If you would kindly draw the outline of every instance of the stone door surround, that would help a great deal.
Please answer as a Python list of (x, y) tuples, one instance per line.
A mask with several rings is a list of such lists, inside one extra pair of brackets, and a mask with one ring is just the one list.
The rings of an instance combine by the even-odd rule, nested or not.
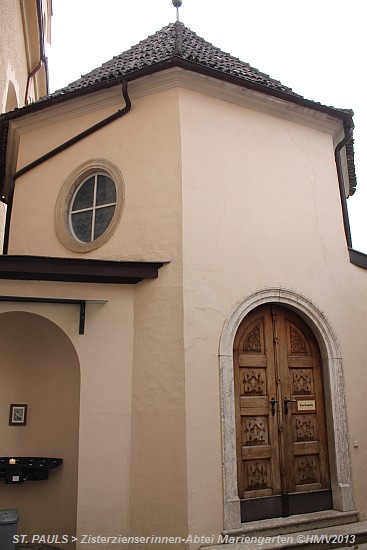
[(222, 436), (224, 499), (224, 531), (244, 528), (240, 518), (240, 502), (238, 494), (236, 445), (235, 402), (233, 362), (233, 342), (240, 323), (248, 313), (258, 306), (267, 303), (278, 303), (291, 309), (303, 318), (313, 331), (320, 347), (324, 380), (331, 482), (334, 509), (345, 512), (354, 509), (349, 442), (349, 433), (347, 420), (344, 378), (341, 351), (335, 332), (325, 314), (309, 299), (296, 291), (279, 287), (272, 287), (258, 290), (241, 300), (233, 309), (224, 324), (221, 337), (219, 352), (221, 396)]

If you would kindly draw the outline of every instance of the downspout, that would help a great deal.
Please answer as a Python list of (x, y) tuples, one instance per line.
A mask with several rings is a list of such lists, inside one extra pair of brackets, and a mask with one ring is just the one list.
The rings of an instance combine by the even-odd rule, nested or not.
[(27, 81), (24, 102), (26, 106), (28, 103), (28, 96), (31, 80), (34, 76), (43, 66), (45, 67), (46, 85), (46, 90), (47, 96), (49, 93), (48, 70), (47, 62), (47, 58), (45, 54), (44, 39), (44, 34), (42, 14), (42, 8), (41, 4), (42, 0), (37, 0), (36, 4), (37, 14), (38, 31), (40, 48), (40, 60), (35, 68), (28, 74)]
[[(26, 92), (25, 90), (24, 104), (27, 105), (29, 104), (28, 97), (31, 80), (36, 73), (41, 69), (44, 64), (44, 59), (46, 58), (41, 59), (38, 64), (27, 77)], [(48, 93), (48, 83), (46, 84), (47, 88), (47, 95)]]
[(130, 111), (131, 107), (131, 101), (128, 92), (126, 80), (122, 84), (122, 92), (125, 103), (125, 107), (121, 109), (99, 122), (68, 140), (37, 159), (33, 161), (12, 175), (9, 182), (9, 188), (7, 204), (7, 210), (4, 236), (3, 253), (5, 256), (8, 252), (10, 229), (10, 225), (12, 212), (15, 184), (16, 180), (23, 175), (72, 146), (102, 128), (106, 126), (115, 120), (122, 117)]
[(352, 247), (352, 242), (350, 226), (347, 205), (347, 201), (346, 197), (345, 186), (342, 168), (341, 154), (340, 153), (342, 148), (349, 142), (352, 137), (353, 133), (353, 125), (351, 122), (345, 129), (345, 136), (343, 140), (339, 143), (337, 145), (335, 149), (335, 160), (336, 164), (340, 195), (342, 211), (344, 230), (346, 238), (348, 248), (351, 249)]

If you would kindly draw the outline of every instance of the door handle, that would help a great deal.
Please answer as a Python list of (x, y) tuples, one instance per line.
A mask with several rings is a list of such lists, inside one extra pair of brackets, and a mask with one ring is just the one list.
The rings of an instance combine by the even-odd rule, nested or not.
[(271, 412), (273, 417), (275, 414), (275, 404), (278, 403), (278, 399), (277, 401), (274, 397), (270, 400), (271, 408)]
[(286, 396), (284, 399), (284, 412), (286, 416), (288, 414), (289, 406), (288, 408), (289, 403), (298, 401), (295, 399), (288, 399)]

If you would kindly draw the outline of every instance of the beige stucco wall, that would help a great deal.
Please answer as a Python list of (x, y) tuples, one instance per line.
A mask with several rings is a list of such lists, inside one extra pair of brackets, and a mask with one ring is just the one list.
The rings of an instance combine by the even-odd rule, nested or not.
[(14, 86), (18, 102), (17, 106), (24, 105), (24, 97), (28, 72), (23, 31), (23, 27), (20, 2), (12, 0), (0, 0), (0, 7), (1, 14), (0, 25), (1, 46), (0, 67), (0, 90), (1, 112), (5, 112), (6, 108), (9, 86), (10, 81)]
[[(1, 16), (0, 25), (0, 108), (2, 113), (24, 105), (28, 76), (38, 65), (40, 57), (39, 35), (37, 17), (37, 9), (35, 0), (0, 0), (0, 10)], [(34, 101), (47, 93), (46, 68), (42, 66), (34, 75), (30, 82), (26, 101)], [(45, 43), (50, 41), (51, 5), (48, 0), (43, 0), (41, 7), (43, 21), (45, 25), (43, 38)]]
[[(219, 534), (223, 527), (221, 420), (218, 350), (223, 324), (236, 303), (260, 287), (291, 288), (311, 299), (328, 317), (339, 340), (343, 354), (351, 441), (359, 441), (352, 451), (357, 510), (367, 517), (363, 496), (366, 491), (366, 437), (363, 433), (363, 358), (367, 351), (363, 336), (366, 313), (365, 273), (349, 263), (343, 228), (333, 152), (333, 140), (330, 134), (285, 119), (284, 110), (280, 118), (182, 88), (178, 88), (134, 98), (130, 113), (17, 180), (9, 248), (11, 254), (81, 257), (63, 247), (54, 230), (54, 207), (59, 191), (72, 171), (90, 158), (106, 158), (120, 169), (124, 179), (126, 199), (120, 224), (108, 243), (82, 257), (127, 260), (167, 260), (157, 279), (128, 287), (47, 283), (27, 285), (26, 294), (108, 299), (106, 306), (88, 306), (86, 335), (78, 336), (76, 312), (52, 306), (46, 314), (66, 332), (75, 346), (81, 369), (81, 401), (78, 494), (78, 533), (152, 535)], [(18, 169), (122, 106), (121, 98), (97, 93), (93, 109), (88, 98), (76, 101), (77, 109), (59, 106), (31, 118), (20, 140)], [(5, 294), (25, 293), (23, 284), (7, 282)]]
[[(24, 388), (17, 376), (17, 384), (6, 374), (9, 384), (1, 387), (2, 421), (1, 455), (6, 456), (16, 454), (20, 456), (31, 454), (37, 456), (43, 455), (64, 457), (64, 464), (51, 474), (47, 482), (25, 482), (18, 486), (7, 486), (1, 504), (2, 508), (14, 507), (21, 511), (23, 532), (28, 535), (53, 533), (79, 535), (84, 533), (95, 535), (126, 533), (129, 528), (129, 499), (131, 431), (133, 347), (134, 343), (134, 286), (28, 282), (26, 287), (20, 282), (2, 281), (2, 295), (9, 296), (57, 297), (107, 300), (107, 304), (86, 304), (85, 335), (79, 335), (79, 309), (77, 305), (20, 304), (1, 302), (0, 307), (5, 324), (7, 316), (19, 312), (20, 319), (32, 313), (41, 317), (41, 322), (35, 323), (34, 337), (18, 331), (15, 340), (14, 330), (23, 323), (13, 324), (13, 338), (8, 341), (9, 357), (17, 353), (18, 369), (27, 370), (28, 364), (18, 348), (22, 349), (23, 341), (30, 342), (39, 354), (48, 354), (42, 365), (43, 372), (51, 361), (54, 375), (43, 384), (38, 375), (33, 386)], [(29, 406), (27, 426), (16, 431), (7, 426), (9, 405), (15, 398), (27, 400)], [(80, 400), (80, 415), (65, 411), (57, 413), (66, 424), (53, 426), (52, 418), (47, 419), (47, 431), (42, 416), (43, 408), (67, 407), (72, 395)], [(61, 342), (55, 347), (54, 331), (44, 329), (53, 323), (63, 331), (67, 346)], [(79, 427), (79, 439), (77, 453), (68, 439)], [(13, 365), (2, 361), (1, 372), (7, 374)], [(75, 356), (72, 364), (65, 368), (64, 363), (70, 356), (72, 349)], [(78, 384), (79, 372), (74, 373), (78, 362), (80, 367), (80, 394)], [(71, 379), (66, 374), (70, 366), (74, 371)], [(13, 441), (12, 437), (24, 433), (24, 438)], [(66, 496), (71, 493), (74, 497), (69, 506)], [(49, 392), (41, 403), (37, 397)], [(74, 470), (78, 469), (71, 477), (70, 468)]]
[(366, 409), (361, 382), (367, 348), (363, 332), (367, 311), (366, 274), (349, 263), (342, 222), (331, 135), (300, 125), (185, 90), (180, 93), (183, 181), (184, 328), (185, 340), (187, 443), (189, 509), (189, 532), (220, 533), (223, 520), (219, 374), (218, 369), (218, 347), (224, 322), (236, 303), (259, 288), (274, 287), (290, 288), (308, 297), (328, 316), (340, 340), (344, 361), (351, 440), (358, 440), (359, 447), (352, 449), (353, 469), (355, 478), (356, 506), (364, 518), (367, 514), (364, 498), (366, 488), (365, 464), (367, 439), (363, 427)]
[[(23, 27), (20, 2), (12, 0), (0, 0), (0, 48), (1, 52), (0, 59), (0, 112), (3, 113), (7, 111), (23, 105), (28, 72), (23, 31)], [(0, 202), (0, 245), (2, 248), (2, 243), (3, 229), (5, 224), (6, 208), (4, 204)]]
[(367, 444), (364, 418), (366, 417), (365, 380), (365, 368), (364, 359), (366, 355), (365, 323), (366, 315), (366, 280), (367, 272), (355, 266), (350, 266), (349, 290), (345, 294), (343, 304), (349, 315), (344, 315), (342, 305), (338, 314), (338, 326), (339, 333), (343, 334), (343, 344), (345, 372), (348, 402), (347, 402), (349, 421), (354, 485), (356, 500), (356, 507), (364, 520), (367, 516), (367, 509), (365, 497), (367, 489)]
[[(65, 249), (57, 237), (54, 227), (54, 211), (58, 193), (70, 173), (85, 161), (94, 158), (105, 158), (117, 166), (123, 174), (126, 198), (120, 223), (111, 239), (100, 248), (81, 257), (149, 261), (169, 260), (168, 264), (161, 268), (158, 280), (141, 282), (136, 286), (115, 287), (113, 297), (106, 286), (96, 286), (88, 296), (109, 300), (109, 304), (100, 308), (103, 324), (97, 328), (87, 312), (86, 336), (79, 337), (76, 348), (81, 365), (81, 413), (78, 508), (78, 533), (156, 535), (169, 533), (183, 535), (187, 530), (187, 504), (186, 483), (182, 279), (181, 194), (178, 94), (177, 89), (134, 100), (132, 109), (127, 115), (19, 179), (16, 186), (9, 253), (77, 257), (81, 255)], [(106, 116), (121, 106), (121, 102), (103, 110), (66, 121), (56, 118), (56, 124), (38, 129), (35, 135), (27, 132), (20, 144), (18, 168), (65, 139)], [(51, 295), (69, 292), (73, 285), (50, 285)], [(121, 409), (125, 412), (114, 415), (113, 422), (107, 412)], [(85, 295), (92, 285), (84, 286), (77, 293)], [(114, 307), (124, 319), (110, 316)], [(115, 370), (111, 371), (108, 356)]]
[[(73, 252), (65, 248), (58, 238), (54, 228), (55, 204), (62, 185), (75, 168), (87, 161), (96, 158), (104, 158), (116, 165), (120, 170), (124, 179), (126, 199), (120, 224), (111, 239), (102, 247), (86, 254), (88, 258), (163, 260), (172, 258), (172, 241), (177, 239), (167, 232), (172, 223), (176, 232), (180, 225), (178, 217), (180, 210), (175, 184), (179, 175), (179, 151), (176, 91), (167, 92), (134, 101), (132, 109), (127, 115), (103, 128), (20, 178), (16, 181), (9, 254), (28, 254), (70, 257), (80, 257), (80, 253)], [(75, 112), (68, 117), (55, 116), (53, 125), (45, 124), (34, 132), (27, 133), (22, 137), (17, 165), (18, 169), (124, 106), (122, 95), (118, 92), (116, 102), (107, 108), (103, 108), (77, 116)], [(38, 216), (29, 208), (30, 204), (37, 205)]]
[[(0, 0), (0, 113), (4, 113), (25, 105), (28, 75), (38, 64), (40, 60), (40, 51), (37, 18), (36, 2), (32, 0), (15, 0)], [(34, 101), (47, 93), (46, 70), (43, 65), (29, 82), (27, 101)], [(50, 41), (51, 12), (51, 3), (47, 0), (43, 0), (41, 7), (45, 30), (44, 41)], [(2, 251), (6, 212), (6, 206), (0, 201), (0, 247)]]

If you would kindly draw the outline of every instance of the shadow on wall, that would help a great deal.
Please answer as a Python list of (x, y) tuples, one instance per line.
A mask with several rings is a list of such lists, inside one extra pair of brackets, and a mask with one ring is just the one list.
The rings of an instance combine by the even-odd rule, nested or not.
[[(77, 486), (80, 385), (80, 371), (78, 358), (72, 343), (62, 330), (49, 320), (34, 314), (23, 312), (8, 312), (0, 315), (1, 352), (0, 375), (0, 456), (35, 456), (63, 458), (64, 464), (50, 472), (48, 481), (26, 481), (20, 484), (5, 484), (1, 480), (0, 495), (0, 509), (18, 508), (20, 518), (18, 532), (27, 535), (55, 533), (72, 536), (76, 532)], [(9, 404), (28, 404), (27, 426), (9, 426)]]

